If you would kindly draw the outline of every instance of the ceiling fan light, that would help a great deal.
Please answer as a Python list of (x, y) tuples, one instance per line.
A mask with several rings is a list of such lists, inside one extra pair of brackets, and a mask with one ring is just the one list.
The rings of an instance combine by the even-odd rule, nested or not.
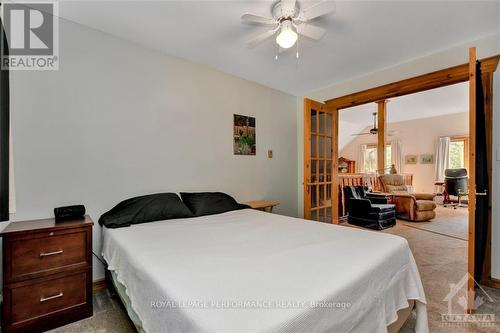
[(281, 25), (281, 29), (280, 33), (276, 36), (276, 41), (279, 46), (284, 49), (287, 49), (291, 47), (296, 43), (298, 36), (296, 32), (293, 29), (291, 22), (287, 20), (288, 21), (283, 21)]

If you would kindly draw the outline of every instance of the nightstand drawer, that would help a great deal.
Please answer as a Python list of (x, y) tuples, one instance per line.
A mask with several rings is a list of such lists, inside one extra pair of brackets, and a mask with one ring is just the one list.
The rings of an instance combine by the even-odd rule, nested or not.
[(80, 263), (85, 264), (87, 251), (86, 246), (86, 241), (87, 234), (84, 230), (80, 230), (69, 233), (54, 233), (54, 232), (42, 234), (35, 238), (26, 239), (12, 240), (11, 246), (12, 260), (10, 268), (10, 279), (20, 278), (41, 272), (45, 272)]
[(80, 273), (50, 280), (44, 279), (44, 281), (11, 289), (11, 298), (12, 314), (11, 323), (15, 325), (23, 321), (43, 316), (43, 315), (52, 314), (58, 311), (67, 310), (86, 303), (87, 301), (86, 290), (87, 272), (80, 272)]

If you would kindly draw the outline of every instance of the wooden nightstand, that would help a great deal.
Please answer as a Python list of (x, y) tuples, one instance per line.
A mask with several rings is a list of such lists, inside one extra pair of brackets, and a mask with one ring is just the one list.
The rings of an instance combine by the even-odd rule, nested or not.
[(253, 209), (271, 212), (275, 206), (279, 205), (279, 202), (275, 201), (259, 200), (258, 201), (254, 201), (244, 202), (244, 204), (248, 205)]
[(2, 326), (3, 332), (40, 332), (88, 317), (92, 316), (92, 220), (86, 216), (81, 218), (57, 222), (53, 219), (36, 220), (10, 223), (0, 234), (3, 239), (3, 303)]

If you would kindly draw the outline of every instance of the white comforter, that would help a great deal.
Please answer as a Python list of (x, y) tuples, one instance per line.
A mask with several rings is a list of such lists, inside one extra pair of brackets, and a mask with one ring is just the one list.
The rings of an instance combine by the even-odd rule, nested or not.
[(210, 216), (146, 223), (118, 229), (104, 229), (103, 256), (120, 282), (124, 284), (133, 308), (138, 315), (146, 332), (338, 332), (386, 332), (387, 325), (395, 321), (397, 310), (408, 306), (407, 299), (417, 300), (417, 333), (428, 331), (425, 297), (417, 267), (406, 240), (400, 237), (382, 233), (308, 221), (247, 209)]

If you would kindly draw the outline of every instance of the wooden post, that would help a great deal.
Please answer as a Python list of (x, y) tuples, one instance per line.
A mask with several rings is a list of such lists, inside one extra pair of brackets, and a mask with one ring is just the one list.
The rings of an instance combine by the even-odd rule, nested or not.
[(377, 149), (377, 169), (380, 174), (384, 174), (385, 162), (386, 133), (386, 122), (387, 124), (386, 110), (387, 100), (382, 100), (377, 102), (378, 106), (377, 116), (378, 118), (378, 126), (377, 124), (378, 131), (377, 136), (378, 134)]
[(470, 138), (469, 143), (469, 201), (468, 205), (469, 209), (469, 231), (468, 254), (468, 269), (469, 275), (467, 292), (468, 300), (467, 312), (472, 314), (475, 296), (475, 284), (473, 279), (475, 268), (475, 221), (476, 199), (476, 82), (477, 78), (476, 69), (476, 47), (469, 48), (469, 134)]

